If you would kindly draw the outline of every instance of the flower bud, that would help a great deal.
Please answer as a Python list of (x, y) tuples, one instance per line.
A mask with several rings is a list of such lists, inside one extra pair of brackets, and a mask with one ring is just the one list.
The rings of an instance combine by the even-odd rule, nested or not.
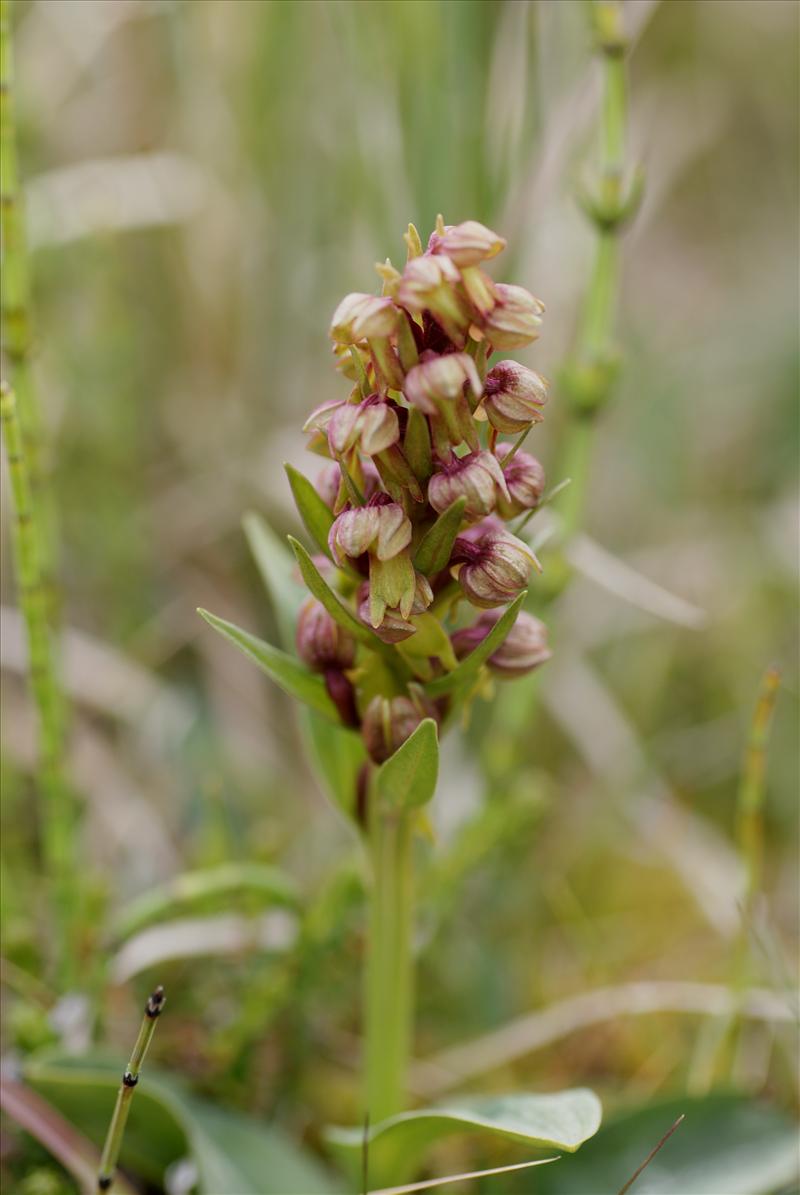
[(541, 316), (544, 310), (543, 304), (525, 289), (514, 285), (496, 283), (494, 287), (496, 304), (483, 321), (481, 327), (494, 349), (505, 350), (526, 346), (537, 338), (541, 324)]
[(464, 343), (468, 329), (472, 321), (469, 306), (460, 291), (460, 276), (457, 268), (449, 257), (426, 254), (407, 261), (397, 292), (397, 301), (410, 312), (419, 314), (428, 310), (452, 342), (460, 346)]
[(419, 692), (411, 696), (397, 696), (390, 698), (378, 696), (372, 699), (367, 707), (362, 722), (362, 734), (370, 758), (377, 764), (385, 762), (411, 735), (425, 718), (438, 718), (436, 706)]
[[(547, 629), (543, 622), (522, 610), (518, 615), (510, 631), (501, 645), (488, 659), (487, 664), (490, 670), (501, 676), (514, 677), (530, 672), (550, 658), (551, 654), (547, 646)], [(481, 644), (503, 614), (503, 610), (488, 610), (481, 614), (473, 625), (457, 631), (450, 637), (456, 657), (460, 660)]]
[(450, 353), (442, 356), (432, 355), (410, 370), (405, 379), (403, 392), (407, 400), (426, 415), (436, 415), (443, 404), (455, 400), (463, 395), (465, 383), (469, 386), (477, 400), (484, 391), (473, 359), (467, 353)]
[(453, 460), (448, 464), (444, 465), (431, 477), (428, 488), (428, 499), (432, 507), (440, 513), (447, 509), (452, 503), (462, 496), (466, 498), (465, 514), (466, 518), (476, 518), (488, 515), (495, 509), (499, 495), (510, 502), (510, 496), (502, 469), (496, 457), (488, 451), (478, 451)]
[(335, 342), (346, 345), (354, 344), (364, 339), (388, 337), (396, 330), (400, 314), (391, 299), (362, 293), (351, 293), (341, 301), (333, 315), (329, 334)]
[(477, 221), (469, 220), (454, 226), (446, 226), (443, 233), (433, 233), (429, 243), (430, 252), (435, 255), (444, 254), (460, 267), (472, 267), (495, 256), (505, 248), (507, 243), (505, 239)]
[(320, 602), (313, 598), (308, 598), (299, 611), (296, 632), (296, 644), (299, 657), (314, 671), (324, 672), (328, 669), (344, 670), (353, 666), (355, 659), (355, 642), (339, 625)]
[(502, 495), (498, 495), (497, 510), (501, 517), (508, 520), (526, 511), (536, 509), (541, 501), (545, 485), (545, 472), (540, 462), (533, 456), (521, 451), (517, 452), (509, 462), (503, 466), (504, 459), (513, 451), (513, 445), (506, 443), (497, 446), (497, 458), (501, 464), (509, 495), (509, 501)]
[(456, 538), (451, 558), (453, 570), (466, 597), (474, 605), (485, 608), (505, 605), (526, 588), (532, 565), (538, 565), (535, 555), (528, 546), (505, 529), (495, 520), (490, 520), (486, 529), (481, 525)]
[(410, 542), (412, 535), (412, 525), (400, 505), (389, 500), (387, 495), (377, 494), (364, 506), (344, 510), (334, 521), (329, 533), (328, 543), (334, 557), (340, 565), (345, 557), (354, 559), (366, 552), (374, 553), (379, 561), (388, 561), (405, 549)]
[(500, 432), (507, 434), (515, 434), (523, 431), (544, 418), (540, 408), (547, 402), (547, 382), (533, 371), (513, 361), (502, 361), (487, 374), (484, 390), (485, 395), (482, 407), (490, 423)]
[(359, 403), (340, 403), (328, 419), (327, 430), (329, 447), (334, 457), (340, 457), (356, 446), (367, 456), (373, 456), (384, 451), (400, 439), (400, 430), (396, 408), (375, 394)]

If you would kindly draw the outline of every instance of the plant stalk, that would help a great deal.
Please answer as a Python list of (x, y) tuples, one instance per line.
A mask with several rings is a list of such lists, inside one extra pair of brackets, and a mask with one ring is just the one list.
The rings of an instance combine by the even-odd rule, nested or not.
[(624, 32), (621, 0), (593, 0), (592, 13), (596, 40), (602, 58), (603, 90), (599, 135), (600, 168), (597, 192), (583, 204), (596, 230), (594, 260), (573, 349), (563, 371), (563, 385), (573, 411), (565, 432), (561, 474), (573, 480), (561, 503), (564, 540), (568, 540), (582, 526), (594, 436), (594, 419), (610, 398), (618, 366), (614, 340), (620, 276), (620, 230), (637, 202), (636, 187), (626, 196), (623, 177), (628, 118), (626, 67), (627, 42)]
[(64, 774), (65, 724), (63, 700), (59, 686), (52, 631), (48, 619), (48, 606), (41, 565), (41, 543), (35, 518), (25, 443), (14, 390), (4, 384), (0, 389), (0, 415), (8, 465), (12, 502), (12, 546), (20, 605), (27, 633), (29, 681), (37, 714), (39, 776), (43, 798), (40, 820), (42, 845), (47, 873), (54, 885), (53, 906), (62, 929), (66, 931), (59, 944), (66, 966), (70, 950), (69, 932), (74, 904), (72, 876), (73, 819), (69, 793)]
[(163, 1010), (165, 999), (163, 988), (159, 985), (147, 1000), (140, 1029), (117, 1095), (116, 1103), (103, 1148), (97, 1181), (98, 1190), (109, 1191), (112, 1187), (134, 1091), (139, 1079), (141, 1068), (155, 1030), (157, 1019)]
[(365, 1110), (372, 1124), (404, 1110), (407, 1072), (411, 1038), (413, 987), (411, 947), (413, 896), (412, 856), (412, 818), (409, 813), (381, 807), (373, 785), (370, 804), (369, 840), (372, 872), (368, 951), (366, 967), (365, 1014), (366, 1025)]
[(35, 522), (48, 619), (54, 614), (55, 600), (52, 516), (44, 474), (43, 425), (31, 368), (32, 329), (30, 268), (18, 158), (12, 22), (12, 0), (0, 0), (0, 228), (2, 243), (2, 270), (0, 274), (0, 310), (2, 314), (3, 351), (16, 393), (30, 485), (32, 518)]

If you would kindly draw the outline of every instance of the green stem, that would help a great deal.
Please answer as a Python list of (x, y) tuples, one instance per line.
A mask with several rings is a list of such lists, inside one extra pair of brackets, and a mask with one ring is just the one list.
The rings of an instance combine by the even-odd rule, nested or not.
[(411, 1037), (413, 990), (411, 943), (413, 894), (412, 889), (412, 821), (408, 813), (380, 808), (373, 788), (371, 795), (369, 838), (372, 869), (372, 880), (366, 977), (366, 1025), (365, 1110), (373, 1124), (404, 1109), (406, 1079)]
[(599, 134), (600, 174), (597, 194), (586, 204), (597, 234), (591, 274), (581, 313), (576, 341), (564, 370), (564, 386), (574, 411), (565, 432), (561, 474), (573, 479), (568, 493), (562, 501), (565, 539), (576, 533), (583, 519), (592, 448), (594, 418), (610, 398), (616, 374), (615, 331), (620, 275), (619, 233), (633, 203), (633, 196), (625, 196), (623, 186), (627, 121), (626, 43), (621, 0), (593, 0), (592, 14), (603, 67), (603, 91)]
[(109, 1191), (112, 1187), (133, 1095), (144, 1059), (154, 1033), (157, 1020), (163, 1009), (165, 1000), (163, 989), (159, 985), (147, 1000), (141, 1025), (128, 1065), (124, 1073), (104, 1145), (97, 1180), (98, 1190)]
[(41, 565), (41, 545), (35, 518), (25, 443), (14, 391), (3, 384), (0, 394), (0, 418), (8, 463), (13, 512), (12, 543), (20, 606), (27, 633), (29, 679), (37, 715), (39, 772), (43, 801), (40, 817), (42, 841), (47, 872), (55, 887), (53, 903), (57, 918), (65, 933), (58, 942), (67, 964), (71, 942), (69, 934), (73, 904), (72, 863), (73, 828), (69, 792), (64, 776), (65, 725), (63, 700), (59, 687), (53, 638), (48, 619), (48, 606)]
[(16, 392), (30, 485), (32, 518), (36, 524), (42, 577), (49, 618), (53, 613), (55, 602), (52, 512), (46, 490), (43, 453), (43, 426), (31, 368), (32, 329), (31, 324), (31, 281), (18, 157), (14, 72), (14, 52), (11, 22), (12, 0), (0, 0), (0, 225), (3, 250), (0, 278), (0, 311), (2, 318), (3, 348)]

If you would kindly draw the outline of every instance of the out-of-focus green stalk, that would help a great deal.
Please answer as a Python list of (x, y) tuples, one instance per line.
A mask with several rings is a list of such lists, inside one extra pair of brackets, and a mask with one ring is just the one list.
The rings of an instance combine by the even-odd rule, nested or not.
[[(64, 776), (65, 723), (63, 702), (58, 680), (52, 633), (47, 616), (47, 599), (41, 568), (41, 547), (33, 511), (32, 495), (25, 443), (14, 391), (3, 383), (0, 392), (0, 416), (9, 471), (13, 515), (12, 520), (13, 551), (20, 605), (27, 633), (29, 678), (38, 720), (38, 761), (43, 804), (40, 812), (42, 844), (48, 875), (54, 883), (53, 904), (61, 929), (69, 927), (74, 899), (72, 880), (72, 816), (68, 791)], [(69, 938), (62, 933), (58, 952), (68, 950)]]
[(382, 808), (373, 789), (369, 812), (369, 838), (372, 869), (370, 899), (368, 955), (366, 967), (365, 1008), (366, 1061), (365, 1066), (365, 1110), (373, 1124), (405, 1109), (406, 1075), (411, 1039), (413, 976), (411, 958), (412, 906), (412, 822), (410, 813)]
[(105, 1141), (98, 1173), (98, 1190), (111, 1191), (133, 1095), (144, 1059), (154, 1033), (157, 1020), (163, 1009), (165, 1000), (163, 988), (159, 986), (148, 998), (139, 1032), (118, 1093), (114, 1110)]
[(732, 954), (730, 987), (734, 998), (732, 1010), (725, 1015), (706, 1022), (700, 1032), (689, 1076), (689, 1086), (694, 1094), (703, 1095), (710, 1090), (724, 1061), (731, 1053), (741, 1018), (738, 1007), (742, 995), (753, 980), (751, 944), (754, 912), (761, 887), (763, 855), (763, 814), (766, 792), (767, 746), (780, 683), (780, 673), (776, 667), (768, 667), (763, 675), (746, 742), (737, 799), (737, 840), (745, 877), (739, 930)]
[(2, 313), (3, 352), (8, 364), (9, 376), (16, 393), (30, 485), (32, 518), (36, 524), (40, 563), (49, 618), (54, 604), (53, 571), (53, 546), (49, 505), (44, 482), (44, 463), (42, 421), (31, 370), (31, 283), (23, 204), (18, 161), (14, 79), (14, 52), (12, 26), (12, 0), (0, 0), (0, 228), (2, 235), (2, 270), (0, 274), (0, 309)]
[(571, 414), (564, 438), (563, 458), (559, 472), (572, 481), (561, 500), (564, 540), (574, 534), (582, 523), (594, 435), (594, 420), (610, 398), (619, 365), (614, 341), (620, 273), (620, 230), (637, 206), (640, 190), (638, 177), (627, 192), (624, 175), (627, 126), (627, 90), (626, 67), (627, 44), (621, 0), (593, 0), (591, 11), (597, 47), (602, 58), (603, 92), (599, 137), (600, 171), (596, 194), (583, 196), (583, 207), (595, 227), (597, 236), (592, 270), (579, 323), (576, 341), (562, 373), (562, 386), (570, 404)]
[(43, 428), (31, 368), (31, 282), (18, 163), (14, 83), (12, 0), (0, 0), (0, 231), (2, 235), (2, 269), (0, 273), (0, 322), (3, 354), (13, 388), (3, 389), (2, 416), (14, 507), (14, 550), (19, 589), (19, 600), (28, 638), (30, 684), (38, 717), (38, 765), (42, 800), (40, 815), (42, 848), (47, 874), (53, 885), (52, 904), (57, 939), (52, 954), (63, 983), (70, 983), (75, 962), (72, 937), (76, 908), (73, 809), (65, 773), (66, 705), (59, 681), (54, 625), (56, 612), (51, 506), (45, 482)]
[(766, 788), (767, 747), (780, 681), (778, 668), (770, 667), (764, 673), (750, 728), (744, 756), (737, 805), (737, 827), (740, 855), (746, 869), (746, 883), (743, 907), (743, 933), (747, 932), (747, 920), (761, 886), (763, 846), (763, 812)]

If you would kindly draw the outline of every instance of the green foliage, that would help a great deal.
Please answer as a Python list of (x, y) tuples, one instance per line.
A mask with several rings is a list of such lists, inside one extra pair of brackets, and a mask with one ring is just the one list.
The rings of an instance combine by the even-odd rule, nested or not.
[(272, 905), (296, 907), (298, 899), (297, 888), (287, 875), (276, 868), (257, 863), (237, 862), (197, 871), (180, 873), (164, 884), (151, 889), (123, 907), (116, 916), (113, 930), (115, 938), (124, 939), (148, 924), (160, 920), (164, 920), (191, 909), (219, 906), (227, 907), (234, 901), (245, 899), (260, 906)]
[(327, 555), (331, 555), (328, 543), (328, 533), (333, 522), (333, 515), (310, 481), (290, 464), (286, 464), (285, 468), (297, 509), (307, 530), (322, 551)]
[(632, 1187), (637, 1195), (769, 1195), (800, 1177), (796, 1127), (786, 1115), (771, 1106), (730, 1094), (700, 1099), (686, 1098), (651, 1104), (613, 1118), (575, 1158), (565, 1159), (541, 1178), (534, 1189), (542, 1195), (616, 1195), (680, 1114), (685, 1114), (685, 1119)]
[(484, 640), (463, 659), (453, 671), (426, 684), (425, 691), (430, 697), (438, 697), (451, 693), (465, 693), (472, 683), (477, 677), (481, 667), (502, 643), (510, 631), (523, 604), (528, 593), (524, 590), (508, 607)]
[(461, 497), (451, 504), (438, 518), (421, 540), (414, 559), (415, 567), (424, 574), (431, 575), (445, 568), (451, 556), (453, 544), (461, 524), (467, 498)]
[(366, 627), (337, 596), (324, 579), (306, 550), (297, 540), (289, 535), (288, 540), (297, 560), (303, 578), (311, 593), (324, 606), (339, 625), (358, 641), (375, 650), (383, 651), (385, 646), (370, 628)]
[[(189, 1152), (198, 1168), (200, 1195), (335, 1195), (339, 1188), (334, 1179), (277, 1128), (214, 1105), (190, 1094), (184, 1084), (149, 1067), (133, 1100), (121, 1154), (121, 1164), (160, 1184), (167, 1166)], [(101, 1138), (111, 1110), (124, 1062), (94, 1055), (76, 1059), (55, 1055), (30, 1062), (26, 1076), (29, 1082), (59, 1108), (92, 1139)]]
[[(575, 1089), (546, 1095), (520, 1094), (464, 1098), (429, 1108), (397, 1115), (370, 1127), (368, 1136), (370, 1163), (382, 1174), (406, 1174), (415, 1172), (430, 1147), (440, 1140), (456, 1134), (470, 1134), (507, 1139), (531, 1147), (574, 1151), (597, 1132), (601, 1121), (601, 1107), (596, 1095), (587, 1089)], [(330, 1129), (327, 1135), (332, 1147), (352, 1163), (362, 1149), (363, 1134), (361, 1130)]]
[(218, 617), (201, 608), (198, 613), (213, 627), (253, 661), (277, 684), (285, 691), (318, 712), (337, 721), (338, 713), (326, 690), (322, 679), (307, 669), (295, 658), (224, 619)]
[(433, 798), (438, 774), (439, 758), (437, 725), (433, 719), (425, 718), (413, 733), (378, 770), (375, 783), (379, 800), (387, 808), (403, 811), (424, 805)]

